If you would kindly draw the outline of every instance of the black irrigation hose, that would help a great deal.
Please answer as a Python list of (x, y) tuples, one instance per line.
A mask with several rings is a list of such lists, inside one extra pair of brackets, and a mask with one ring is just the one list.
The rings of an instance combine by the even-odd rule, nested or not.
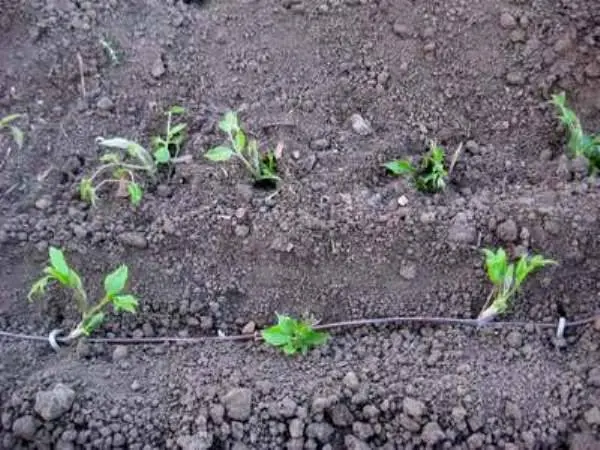
[[(559, 329), (561, 323), (513, 321), (499, 321), (483, 322), (477, 319), (467, 319), (438, 317), (412, 316), (398, 316), (382, 318), (351, 320), (313, 326), (315, 330), (329, 330), (340, 328), (356, 327), (370, 325), (403, 324), (417, 323), (435, 325), (451, 325), (499, 328), (516, 328), (528, 326), (547, 329)], [(86, 341), (92, 343), (125, 344), (135, 345), (140, 344), (191, 343), (236, 341), (255, 340), (261, 340), (260, 332), (250, 334), (223, 336), (179, 337), (133, 338), (91, 338)], [(69, 344), (70, 340), (58, 336), (61, 330), (54, 330), (49, 337), (0, 331), (0, 337), (33, 341), (48, 342), (56, 349), (53, 343)], [(600, 312), (587, 318), (574, 321), (565, 321), (562, 328), (575, 327), (590, 324), (600, 318)]]

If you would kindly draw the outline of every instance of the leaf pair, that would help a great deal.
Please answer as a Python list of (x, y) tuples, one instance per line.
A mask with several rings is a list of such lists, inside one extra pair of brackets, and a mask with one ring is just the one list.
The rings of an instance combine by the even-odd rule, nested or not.
[(445, 150), (431, 141), (429, 152), (421, 159), (419, 166), (415, 166), (409, 160), (393, 160), (383, 165), (391, 174), (398, 176), (410, 176), (418, 190), (425, 192), (438, 192), (443, 190), (446, 185), (448, 174), (445, 164)]
[(262, 331), (262, 338), (270, 345), (280, 348), (285, 354), (292, 355), (299, 353), (305, 354), (312, 348), (326, 343), (329, 337), (327, 333), (315, 331), (310, 323), (294, 319), (288, 316), (277, 314), (278, 323)]
[(237, 114), (229, 111), (219, 123), (219, 129), (227, 134), (229, 141), (229, 145), (220, 145), (209, 150), (205, 153), (205, 157), (214, 162), (222, 162), (230, 160), (233, 157), (237, 157), (243, 164), (245, 168), (249, 171), (255, 182), (268, 181), (276, 182), (281, 179), (277, 176), (277, 155), (271, 150), (262, 155), (258, 148), (258, 142), (254, 139), (248, 139), (246, 134), (240, 124)]
[(62, 251), (54, 247), (49, 247), (50, 266), (46, 267), (43, 271), (46, 275), (34, 283), (28, 295), (28, 300), (33, 301), (34, 296), (44, 294), (47, 286), (50, 282), (55, 281), (64, 287), (77, 291), (85, 297), (83, 285), (79, 276), (74, 270), (69, 267)]

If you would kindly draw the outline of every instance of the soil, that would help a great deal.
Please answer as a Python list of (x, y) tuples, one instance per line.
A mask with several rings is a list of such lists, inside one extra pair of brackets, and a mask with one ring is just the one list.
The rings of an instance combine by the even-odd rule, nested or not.
[[(600, 129), (600, 3), (595, 0), (491, 0), (465, 1), (355, 0), (131, 1), (0, 0), (0, 117), (17, 112), (27, 140), (20, 151), (7, 135), (0, 136), (0, 330), (44, 336), (55, 328), (70, 329), (78, 319), (67, 296), (52, 289), (45, 302), (29, 304), (25, 295), (45, 264), (49, 245), (61, 246), (95, 294), (104, 274), (123, 262), (130, 267), (130, 290), (141, 298), (139, 314), (114, 316), (95, 334), (100, 337), (203, 336), (228, 335), (272, 323), (276, 312), (318, 318), (321, 322), (400, 315), (477, 317), (489, 290), (479, 249), (500, 244), (515, 254), (529, 249), (561, 262), (531, 279), (507, 316), (508, 320), (556, 322), (561, 313), (571, 320), (595, 314), (600, 296), (599, 181), (586, 175), (585, 166), (564, 156), (564, 139), (547, 101), (550, 94), (564, 89), (588, 132)], [(470, 329), (451, 326), (387, 326), (335, 332), (327, 345), (294, 359), (256, 342), (119, 346), (81, 341), (56, 353), (45, 343), (3, 339), (0, 364), (1, 444), (5, 449), (285, 449), (536, 448), (600, 449), (600, 332), (592, 326), (567, 329), (566, 341), (557, 343), (553, 331), (529, 326), (513, 329)], [(105, 192), (94, 209), (77, 199), (77, 182), (95, 168), (100, 151), (95, 137), (121, 136), (147, 143), (164, 125), (163, 112), (174, 104), (185, 106), (189, 135), (182, 152), (194, 158), (152, 184), (137, 209)], [(201, 154), (223, 140), (215, 124), (228, 109), (236, 109), (247, 128), (268, 148), (284, 142), (280, 187), (274, 191), (255, 189), (243, 168), (232, 162), (218, 168)], [(436, 195), (419, 194), (406, 180), (390, 178), (380, 166), (389, 159), (420, 155), (429, 137), (453, 152), (461, 143), (463, 150), (446, 191)], [(100, 40), (116, 48), (119, 62), (111, 61)]]

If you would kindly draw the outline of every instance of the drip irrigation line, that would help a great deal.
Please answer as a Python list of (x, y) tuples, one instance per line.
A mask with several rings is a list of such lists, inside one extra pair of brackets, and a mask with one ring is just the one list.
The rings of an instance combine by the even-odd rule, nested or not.
[[(352, 320), (323, 324), (314, 326), (314, 330), (327, 330), (374, 325), (407, 324), (444, 325), (469, 326), (480, 328), (519, 328), (529, 326), (546, 329), (557, 329), (561, 330), (590, 324), (600, 318), (600, 312), (583, 319), (572, 321), (567, 321), (562, 318), (558, 323), (542, 322), (510, 321), (483, 321), (476, 319), (467, 319), (440, 317), (412, 316), (401, 316), (381, 318)], [(170, 337), (124, 338), (87, 338), (88, 343), (98, 343), (130, 345), (150, 345), (171, 343), (233, 342), (238, 341), (261, 340), (260, 332), (246, 334), (226, 336)], [(48, 336), (33, 335), (0, 331), (0, 337), (49, 343), (53, 348), (58, 349), (58, 344), (71, 344), (72, 340), (60, 337), (61, 330), (53, 330)]]

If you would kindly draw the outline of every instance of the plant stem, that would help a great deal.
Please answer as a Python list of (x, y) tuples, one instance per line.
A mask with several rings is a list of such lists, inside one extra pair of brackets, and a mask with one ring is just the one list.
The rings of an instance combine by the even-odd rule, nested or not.
[(83, 323), (84, 321), (90, 317), (91, 317), (99, 312), (110, 303), (111, 299), (107, 296), (104, 296), (99, 302), (83, 314), (83, 318), (81, 322)]

